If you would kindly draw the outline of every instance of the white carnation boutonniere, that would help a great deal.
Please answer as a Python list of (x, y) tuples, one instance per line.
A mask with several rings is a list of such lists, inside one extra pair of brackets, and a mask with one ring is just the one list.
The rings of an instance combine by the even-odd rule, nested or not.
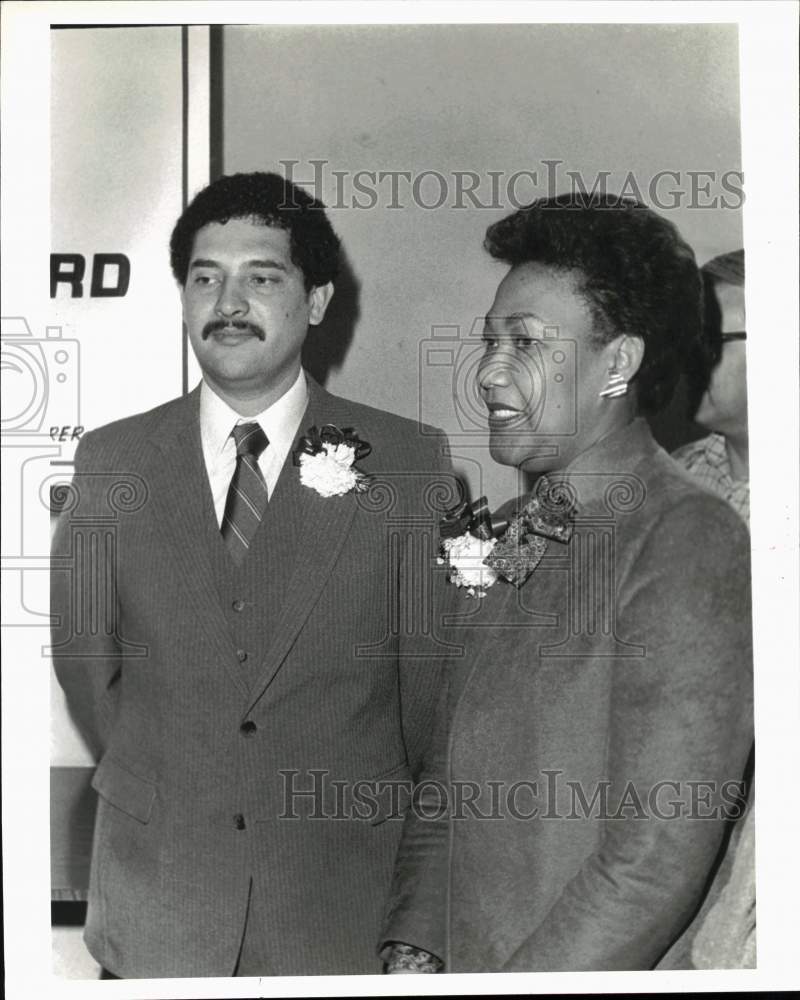
[(362, 492), (368, 488), (369, 476), (355, 468), (355, 463), (368, 455), (372, 449), (369, 443), (358, 438), (352, 427), (341, 429), (334, 425), (327, 424), (319, 428), (312, 426), (301, 439), (298, 447), (294, 453), (294, 462), (299, 468), (300, 480), (303, 485), (313, 489), (323, 497), (341, 496), (350, 492)]
[(443, 539), (441, 543), (441, 554), (437, 561), (441, 564), (447, 564), (449, 569), (449, 580), (456, 585), (465, 588), (468, 596), (481, 598), (486, 595), (486, 590), (497, 581), (498, 576), (495, 570), (486, 564), (485, 560), (491, 553), (497, 542), (496, 538), (484, 539), (469, 533), (465, 533), (456, 537)]

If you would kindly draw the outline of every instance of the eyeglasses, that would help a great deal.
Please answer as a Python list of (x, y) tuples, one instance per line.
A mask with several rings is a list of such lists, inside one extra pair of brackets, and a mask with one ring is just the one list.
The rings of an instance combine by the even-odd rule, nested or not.
[(736, 331), (734, 332), (730, 332), (722, 333), (721, 338), (723, 342), (733, 341), (746, 340), (746, 331)]

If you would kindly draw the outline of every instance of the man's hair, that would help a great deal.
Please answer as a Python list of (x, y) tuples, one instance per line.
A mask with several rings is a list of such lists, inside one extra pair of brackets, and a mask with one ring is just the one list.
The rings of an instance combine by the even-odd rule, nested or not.
[(702, 276), (714, 282), (722, 282), (737, 286), (743, 286), (745, 281), (745, 249), (739, 249), (716, 256), (701, 267)]
[(685, 364), (686, 355), (699, 340), (701, 324), (701, 281), (693, 252), (674, 225), (634, 199), (576, 193), (538, 200), (490, 226), (483, 245), (492, 256), (513, 266), (534, 262), (564, 271), (575, 272), (577, 287), (588, 305), (594, 324), (594, 342), (598, 347), (625, 333), (643, 338), (644, 356), (635, 379), (639, 409), (652, 412), (661, 409), (670, 399)]
[(337, 276), (339, 241), (325, 213), (325, 205), (276, 173), (254, 172), (223, 176), (199, 192), (183, 212), (175, 226), (170, 239), (170, 260), (173, 273), (180, 286), (185, 286), (195, 235), (200, 229), (210, 223), (225, 223), (232, 219), (245, 219), (288, 231), (291, 261), (303, 272), (306, 290), (324, 285)]

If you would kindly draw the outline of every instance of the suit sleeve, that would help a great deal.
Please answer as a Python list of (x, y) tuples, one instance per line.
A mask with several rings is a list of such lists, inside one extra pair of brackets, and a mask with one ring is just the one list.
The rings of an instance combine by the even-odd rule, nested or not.
[[(696, 497), (675, 507), (654, 527), (621, 589), (617, 613), (618, 635), (644, 647), (646, 656), (614, 663), (609, 739), (610, 802), (621, 804), (604, 821), (599, 846), (569, 883), (544, 919), (510, 957), (503, 970), (628, 970), (652, 968), (693, 916), (716, 855), (752, 740), (752, 673), (748, 536), (734, 514), (710, 499), (700, 508)], [(698, 552), (702, 552), (702, 572), (698, 572)]]
[(92, 436), (88, 435), (80, 443), (75, 455), (75, 472), (65, 508), (59, 516), (51, 548), (51, 602), (53, 657), (55, 674), (65, 694), (70, 715), (98, 760), (107, 748), (115, 714), (121, 665), (120, 650), (111, 623), (118, 621), (114, 580), (115, 566), (98, 566), (97, 530), (102, 527), (101, 515), (103, 499)]
[(445, 575), (436, 564), (438, 545), (438, 523), (443, 507), (454, 505), (458, 499), (458, 485), (453, 472), (446, 436), (441, 431), (425, 441), (415, 465), (410, 514), (420, 520), (421, 528), (417, 534), (415, 552), (405, 551), (399, 591), (398, 621), (400, 628), (399, 653), (399, 678), (403, 734), (412, 775), (417, 778), (431, 734), (443, 666), (452, 648), (446, 637), (444, 601), (448, 598)]
[[(409, 762), (415, 782), (413, 801), (405, 820), (378, 950), (386, 961), (391, 953), (391, 941), (425, 950), (440, 960), (444, 955), (448, 836), (446, 766), (449, 709), (447, 677), (450, 669), (464, 656), (463, 646), (447, 624), (456, 588), (449, 586), (444, 568), (436, 565), (438, 542), (438, 524), (442, 511), (436, 511), (435, 528), (429, 540), (424, 587), (430, 596), (429, 628), (417, 629), (401, 643), (399, 664), (404, 732)], [(429, 482), (440, 497), (450, 496), (444, 507), (453, 506), (459, 499), (447, 451), (446, 439), (442, 433), (426, 456)], [(414, 655), (434, 648), (436, 656)], [(434, 635), (436, 642), (432, 648), (430, 638)]]
[(392, 952), (391, 943), (397, 942), (423, 950), (443, 961), (446, 954), (446, 917), (449, 839), (449, 815), (446, 766), (450, 708), (449, 702), (448, 667), (440, 685), (432, 731), (414, 793), (411, 807), (406, 815), (379, 945), (380, 954), (387, 962)]

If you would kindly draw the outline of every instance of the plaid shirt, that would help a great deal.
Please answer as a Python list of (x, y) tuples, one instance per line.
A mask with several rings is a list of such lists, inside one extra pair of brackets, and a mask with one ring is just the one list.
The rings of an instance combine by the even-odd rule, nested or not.
[(718, 433), (712, 433), (706, 437), (683, 446), (674, 452), (673, 456), (701, 484), (728, 502), (749, 528), (749, 481), (732, 479), (724, 436)]

